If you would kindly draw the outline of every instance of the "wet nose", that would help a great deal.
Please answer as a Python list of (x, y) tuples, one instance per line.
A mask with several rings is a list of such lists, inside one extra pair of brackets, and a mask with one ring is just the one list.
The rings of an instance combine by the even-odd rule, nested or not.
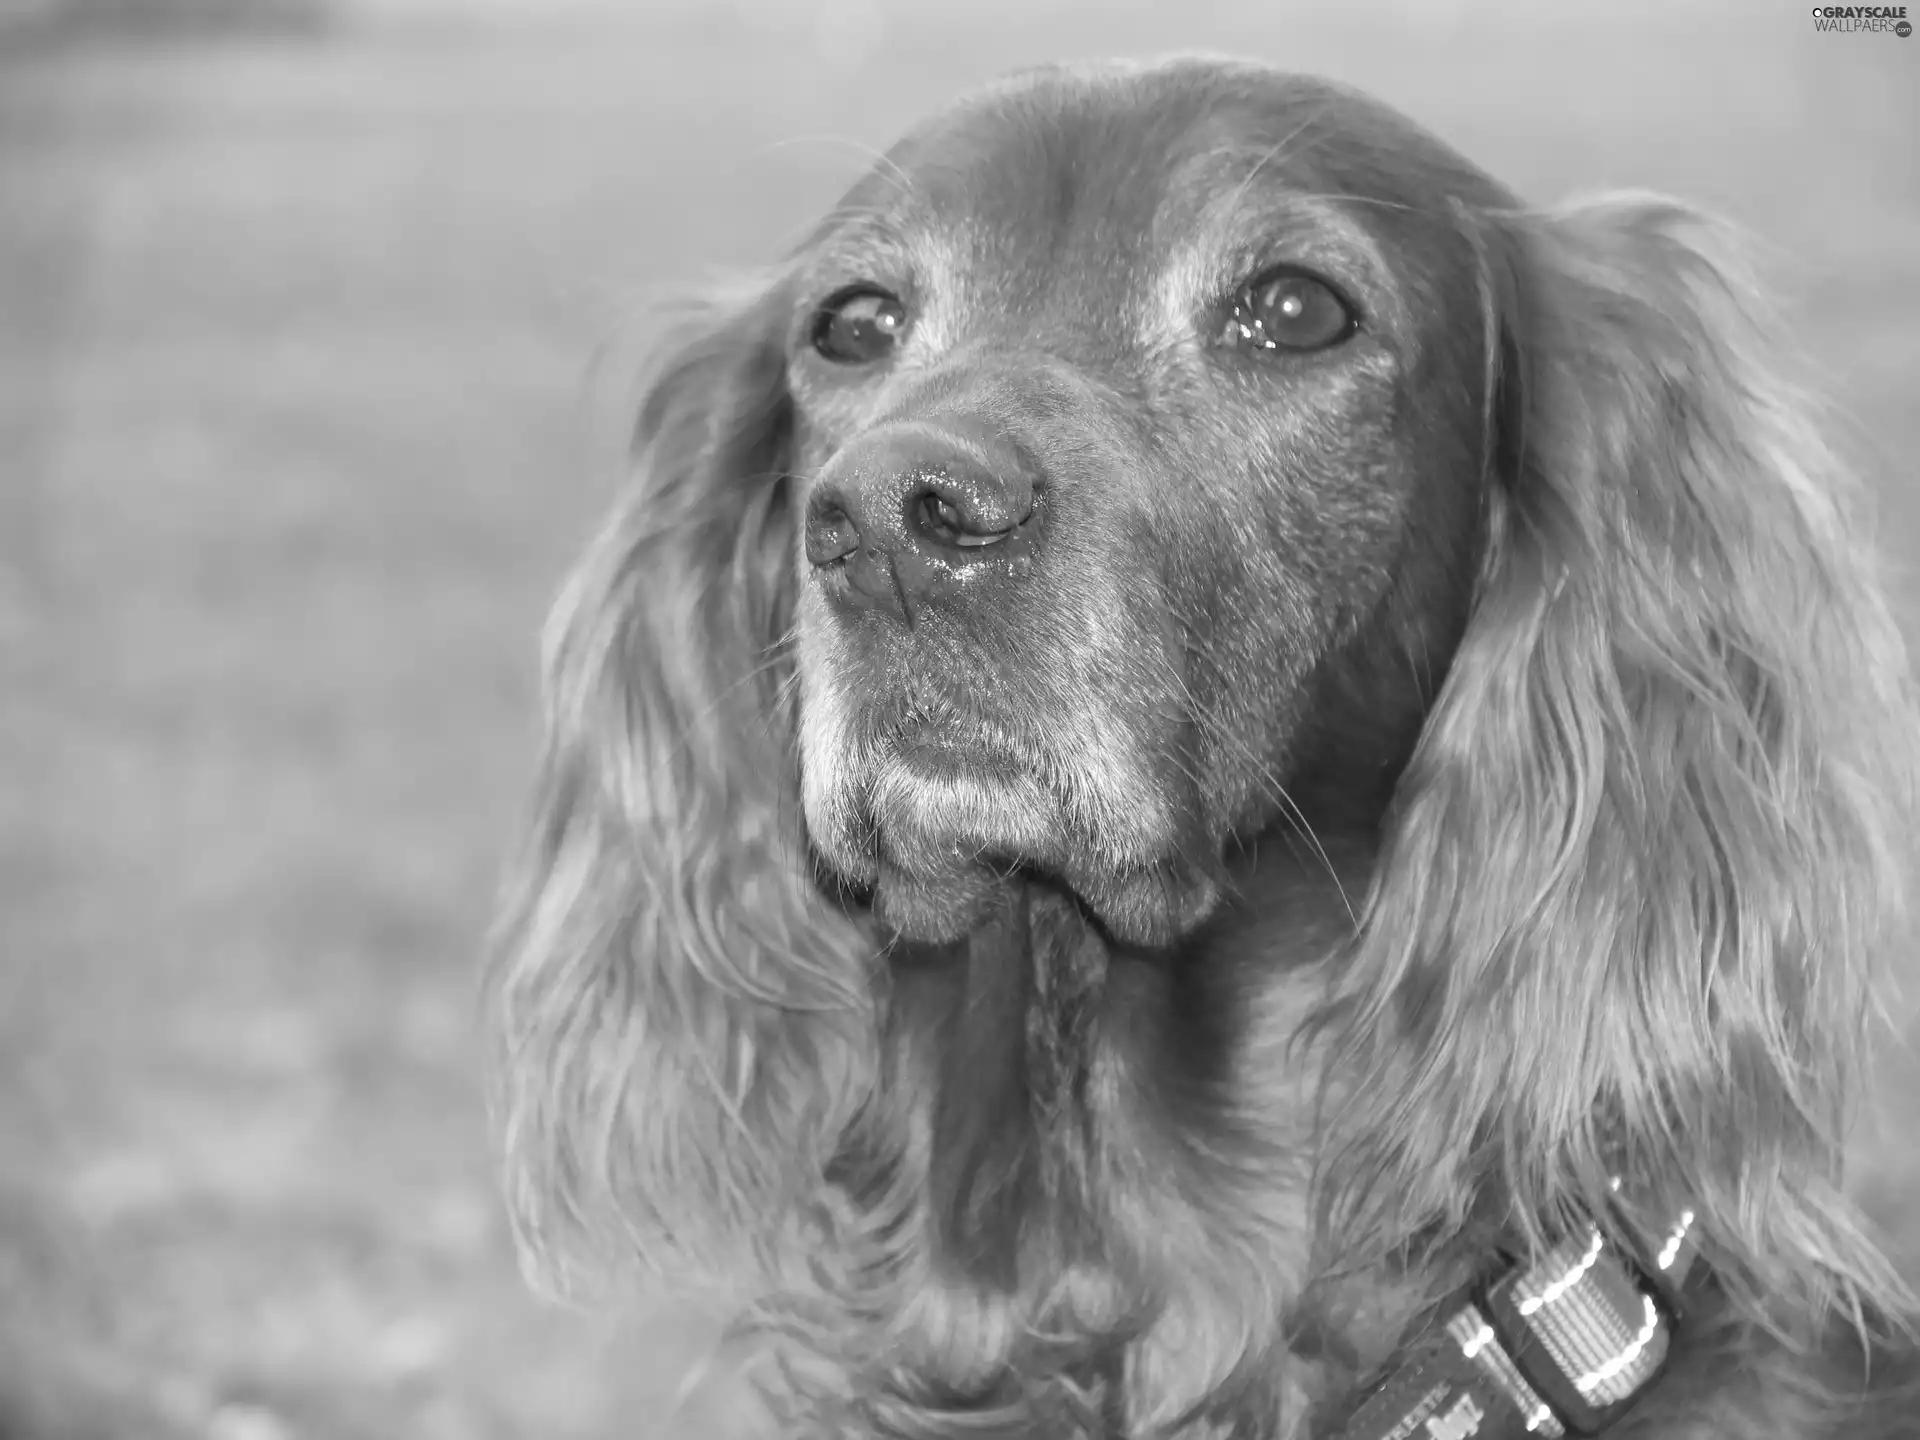
[(1014, 448), (989, 438), (929, 433), (917, 428), (875, 437), (845, 450), (817, 484), (807, 506), (805, 549), (810, 564), (830, 578), (829, 594), (890, 609), (912, 622), (917, 605), (948, 592), (1020, 573), (1030, 561), (1036, 492), (1030, 472)]

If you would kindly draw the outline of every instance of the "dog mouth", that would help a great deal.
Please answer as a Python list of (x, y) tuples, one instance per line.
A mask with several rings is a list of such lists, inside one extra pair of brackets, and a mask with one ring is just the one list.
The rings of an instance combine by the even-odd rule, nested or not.
[(825, 864), (896, 936), (946, 945), (985, 924), (1010, 887), (1041, 881), (1070, 895), (1093, 922), (1123, 943), (1163, 945), (1200, 922), (1218, 897), (1213, 866), (1194, 863), (1197, 836), (1178, 837), (1169, 823), (1170, 808), (1158, 787), (1124, 771), (1095, 779), (1069, 772), (1060, 759), (989, 726), (958, 725), (950, 718), (938, 724), (918, 720), (896, 724), (857, 748), (858, 761), (840, 767), (844, 790), (832, 807), (809, 806), (809, 827)]
[(890, 871), (934, 883), (952, 879), (956, 868), (1001, 873), (1020, 867), (1061, 868), (1077, 850), (1086, 849), (1088, 836), (1077, 835), (1056, 778), (1040, 757), (999, 737), (957, 726), (917, 723), (901, 726), (873, 747), (856, 808), (872, 840), (875, 866), (881, 876)]

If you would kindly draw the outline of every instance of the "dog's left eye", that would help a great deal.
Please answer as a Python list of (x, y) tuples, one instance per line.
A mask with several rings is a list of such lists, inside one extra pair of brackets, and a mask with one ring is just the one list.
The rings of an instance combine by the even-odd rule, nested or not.
[(907, 312), (901, 301), (887, 292), (871, 289), (847, 292), (829, 301), (814, 315), (808, 339), (817, 353), (835, 363), (852, 365), (871, 364), (886, 358), (896, 348), (907, 327)]
[(1349, 337), (1357, 327), (1357, 318), (1349, 305), (1327, 283), (1307, 273), (1289, 268), (1270, 271), (1244, 286), (1236, 296), (1221, 337), (1225, 343), (1261, 352), (1307, 352), (1327, 348)]

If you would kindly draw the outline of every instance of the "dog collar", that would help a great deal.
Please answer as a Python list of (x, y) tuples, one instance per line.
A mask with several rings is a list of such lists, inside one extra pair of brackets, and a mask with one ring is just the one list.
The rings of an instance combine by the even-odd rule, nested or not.
[(1692, 1210), (1682, 1209), (1654, 1236), (1623, 1223), (1618, 1229), (1635, 1243), (1629, 1248), (1608, 1238), (1596, 1224), (1552, 1248), (1531, 1266), (1512, 1265), (1489, 1284), (1472, 1288), (1440, 1309), (1440, 1321), (1398, 1355), (1334, 1434), (1335, 1440), (1514, 1440), (1600, 1434), (1650, 1385), (1665, 1364), (1681, 1314), (1681, 1294), (1697, 1257)]

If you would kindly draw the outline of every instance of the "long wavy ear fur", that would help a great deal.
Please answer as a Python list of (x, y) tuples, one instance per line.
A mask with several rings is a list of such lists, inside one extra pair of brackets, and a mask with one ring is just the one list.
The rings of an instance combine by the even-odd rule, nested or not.
[(1488, 547), (1472, 618), (1414, 759), (1400, 783), (1342, 1006), (1359, 1099), (1327, 1192), (1350, 1233), (1389, 1237), (1454, 1227), (1487, 1202), (1536, 1242), (1578, 1207), (1600, 1214), (1610, 1174), (1694, 1211), (1721, 1280), (1750, 1315), (1819, 1314), (1835, 1303), (1899, 1313), (1905, 1296), (1838, 1193), (1839, 1151), (1878, 958), (1904, 938), (1916, 732), (1901, 643), (1848, 515), (1852, 489), (1717, 227), (1671, 202), (1627, 196), (1542, 214), (1483, 218), (1490, 384)]
[(791, 414), (771, 299), (706, 305), (671, 343), (643, 401), (628, 498), (568, 581), (551, 618), (545, 646), (546, 747), (531, 843), (500, 925), (492, 991), (499, 1049), (497, 1106), (513, 1217), (532, 1268), (556, 1289), (633, 1257), (676, 1279), (756, 1281), (742, 1266), (767, 1268), (785, 1218), (808, 1197), (865, 1086), (873, 1050), (867, 939), (814, 889), (800, 830), (785, 638), (793, 620), (794, 544), (787, 472)]

